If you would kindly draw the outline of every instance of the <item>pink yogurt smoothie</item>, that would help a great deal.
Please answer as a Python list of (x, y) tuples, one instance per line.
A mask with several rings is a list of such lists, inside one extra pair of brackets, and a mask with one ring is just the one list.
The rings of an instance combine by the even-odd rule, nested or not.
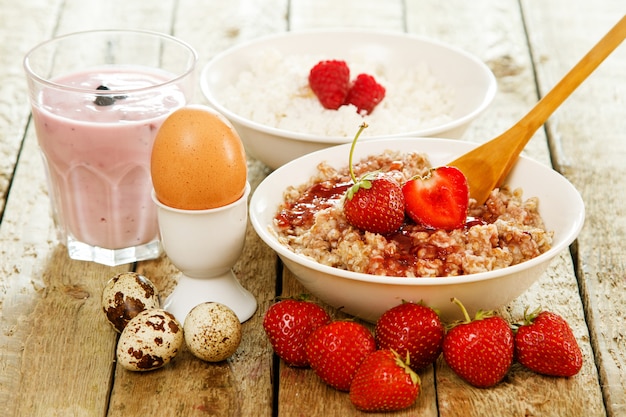
[(53, 81), (60, 84), (94, 90), (105, 85), (111, 92), (111, 97), (101, 97), (96, 100), (96, 95), (49, 89), (44, 89), (38, 105), (33, 107), (33, 116), (39, 142), (47, 169), (55, 221), (68, 238), (93, 246), (111, 249), (118, 249), (140, 245), (153, 241), (158, 237), (156, 210), (151, 200), (150, 154), (156, 133), (164, 119), (174, 110), (185, 104), (185, 94), (173, 84), (139, 92), (134, 89), (158, 85), (174, 77), (170, 74), (140, 67), (119, 67), (111, 66), (73, 73)]

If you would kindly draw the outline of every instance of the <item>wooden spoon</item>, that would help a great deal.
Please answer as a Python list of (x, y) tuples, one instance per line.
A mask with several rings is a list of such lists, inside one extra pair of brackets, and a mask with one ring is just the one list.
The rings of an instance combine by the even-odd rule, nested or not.
[(535, 132), (563, 102), (598, 66), (626, 37), (626, 14), (564, 77), (561, 81), (538, 102), (532, 110), (514, 125), (502, 134), (447, 164), (459, 168), (467, 177), (470, 190), (470, 196), (480, 204), (484, 203), (492, 190), (501, 185), (517, 160), (519, 155)]

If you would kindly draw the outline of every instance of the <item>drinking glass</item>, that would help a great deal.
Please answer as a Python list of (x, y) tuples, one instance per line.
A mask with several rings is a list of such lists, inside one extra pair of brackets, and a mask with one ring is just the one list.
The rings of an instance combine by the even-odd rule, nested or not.
[(46, 41), (28, 52), (24, 60), (34, 124), (46, 171), (53, 216), (60, 241), (65, 244), (72, 259), (92, 261), (111, 266), (159, 257), (161, 252), (156, 211), (151, 198), (150, 156), (153, 142), (160, 125), (171, 112), (187, 104), (194, 92), (194, 74), (197, 58), (195, 50), (183, 41), (162, 33), (133, 30), (96, 30), (69, 34)]

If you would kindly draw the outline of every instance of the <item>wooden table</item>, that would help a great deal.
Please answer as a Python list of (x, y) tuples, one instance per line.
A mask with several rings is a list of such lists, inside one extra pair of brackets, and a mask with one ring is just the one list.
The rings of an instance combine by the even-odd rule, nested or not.
[[(100, 294), (105, 281), (118, 272), (134, 269), (150, 277), (165, 295), (174, 286), (178, 272), (166, 258), (113, 268), (69, 259), (54, 235), (44, 175), (32, 126), (21, 59), (30, 47), (57, 34), (92, 28), (141, 28), (170, 33), (191, 43), (200, 54), (200, 68), (216, 53), (245, 40), (272, 33), (321, 27), (360, 27), (427, 35), (459, 46), (485, 60), (497, 77), (500, 89), (492, 106), (465, 134), (467, 140), (481, 142), (496, 135), (520, 118), (626, 11), (623, 0), (473, 0), (295, 0), (190, 0), (141, 2), (124, 0), (0, 0), (0, 416), (190, 416), (213, 415), (256, 416), (358, 416), (345, 394), (327, 387), (309, 370), (290, 369), (274, 357), (261, 327), (262, 315), (275, 297), (303, 291), (288, 271), (276, 274), (276, 257), (249, 228), (245, 250), (235, 272), (260, 303), (257, 313), (245, 323), (241, 347), (229, 360), (215, 364), (202, 363), (185, 350), (168, 366), (152, 373), (132, 373), (115, 366), (116, 335), (100, 313)], [(475, 389), (457, 379), (441, 358), (435, 366), (422, 372), (422, 394), (415, 406), (394, 416), (626, 416), (626, 199), (626, 46), (622, 46), (575, 92), (528, 144), (525, 153), (560, 171), (579, 189), (587, 206), (586, 224), (574, 246), (557, 258), (543, 277), (524, 294), (500, 311), (505, 317), (519, 319), (526, 305), (541, 305), (567, 317), (584, 352), (583, 370), (571, 379), (544, 378), (514, 365), (506, 380), (493, 389)], [(270, 172), (261, 163), (250, 159), (250, 180), (254, 187)], [(198, 91), (196, 102), (205, 102)]]

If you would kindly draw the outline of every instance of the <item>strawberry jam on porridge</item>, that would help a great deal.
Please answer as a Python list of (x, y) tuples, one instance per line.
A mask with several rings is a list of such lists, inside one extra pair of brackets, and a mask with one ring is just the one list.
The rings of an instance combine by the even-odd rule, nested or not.
[[(337, 170), (322, 162), (316, 174), (306, 184), (286, 189), (283, 202), (273, 221), (280, 241), (296, 253), (309, 257), (322, 264), (351, 271), (379, 275), (409, 277), (431, 277), (454, 276), (484, 272), (517, 264), (536, 257), (550, 248), (552, 236), (545, 228), (538, 211), (538, 201), (535, 197), (522, 200), (522, 190), (511, 190), (506, 187), (494, 190), (483, 206), (470, 199), (467, 221), (462, 228), (449, 231), (426, 228), (413, 222), (407, 216), (399, 231), (386, 235), (361, 231), (348, 223), (343, 212), (343, 200), (346, 190), (353, 184), (347, 168)], [(425, 175), (431, 166), (427, 157), (419, 153), (399, 153), (388, 151), (381, 155), (371, 156), (354, 164), (356, 176), (377, 170), (393, 177), (401, 184), (417, 174)]]

